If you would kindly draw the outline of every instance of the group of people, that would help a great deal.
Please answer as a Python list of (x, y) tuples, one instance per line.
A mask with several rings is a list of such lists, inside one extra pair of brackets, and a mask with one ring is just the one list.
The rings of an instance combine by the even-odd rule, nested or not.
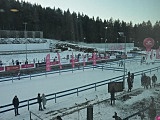
[[(156, 86), (157, 76), (155, 74), (152, 76), (151, 77), (146, 75), (145, 73), (142, 73), (141, 80), (141, 86), (142, 86), (147, 89), (150, 87), (151, 89), (152, 85), (154, 88)], [(133, 87), (134, 77), (134, 73), (130, 74), (132, 73), (128, 72), (127, 82), (128, 84), (128, 92), (132, 92), (131, 91)]]
[[(44, 111), (42, 110), (47, 108), (45, 106), (47, 101), (47, 100), (44, 93), (43, 93), (41, 97), (40, 93), (38, 93), (37, 100), (37, 101), (39, 105), (39, 111)], [(15, 95), (12, 101), (13, 107), (14, 105), (15, 116), (20, 115), (18, 111), (19, 104), (19, 100), (17, 96), (18, 95)]]
[(147, 89), (150, 87), (151, 89), (152, 85), (154, 88), (156, 86), (157, 76), (154, 74), (152, 77), (148, 76), (144, 73), (142, 73), (141, 80), (141, 86), (142, 86)]
[[(39, 105), (39, 111), (44, 111), (42, 110), (47, 108), (45, 106), (47, 101), (47, 100), (44, 93), (43, 93), (41, 97), (40, 93), (38, 93), (37, 100), (37, 101)], [(20, 115), (18, 111), (19, 104), (19, 100), (17, 96), (18, 95), (15, 95), (12, 101), (13, 107), (14, 105), (15, 116)], [(59, 115), (58, 117), (57, 115), (56, 120), (62, 120), (62, 119)]]
[[(38, 93), (37, 100), (37, 101), (39, 105), (39, 111), (44, 111), (42, 110), (47, 108), (45, 106), (47, 101), (47, 100), (44, 93), (43, 93), (41, 97), (40, 93)], [(43, 106), (43, 107), (42, 108), (42, 106)]]

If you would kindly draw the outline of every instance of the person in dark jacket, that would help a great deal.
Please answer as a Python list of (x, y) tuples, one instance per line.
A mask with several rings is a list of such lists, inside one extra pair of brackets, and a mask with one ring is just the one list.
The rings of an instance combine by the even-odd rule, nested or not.
[(12, 101), (12, 103), (14, 107), (15, 112), (15, 116), (20, 115), (18, 112), (19, 100), (17, 96), (15, 96)]
[(149, 110), (148, 113), (150, 120), (155, 120), (156, 114), (157, 116), (156, 109), (156, 105), (153, 97), (151, 95), (151, 102), (149, 106)]
[(117, 115), (116, 111), (113, 117), (114, 118), (116, 119), (114, 120), (123, 120)]
[(114, 104), (115, 104), (115, 90), (113, 86), (110, 93), (111, 95), (111, 105)]
[(38, 92), (37, 101), (39, 105), (39, 111), (43, 111), (42, 106), (41, 102), (42, 104), (42, 99), (40, 95), (40, 93), (39, 94)]
[(62, 120), (62, 119), (59, 115), (58, 117), (57, 115), (56, 120)]
[(134, 73), (132, 73), (131, 76), (132, 84), (134, 81)]
[(152, 86), (154, 86), (155, 87), (157, 79), (157, 76), (154, 74), (152, 77)]
[(132, 86), (131, 77), (129, 75), (127, 79), (128, 87), (128, 92), (131, 92)]

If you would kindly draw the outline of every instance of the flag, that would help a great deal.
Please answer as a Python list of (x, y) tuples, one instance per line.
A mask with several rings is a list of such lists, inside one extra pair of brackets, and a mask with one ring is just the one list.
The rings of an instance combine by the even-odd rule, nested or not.
[(62, 69), (61, 61), (60, 60), (60, 56), (58, 52), (57, 51), (58, 60), (60, 69)]
[(85, 63), (85, 58), (83, 54), (83, 66), (87, 65)]
[(76, 67), (75, 66), (75, 64), (73, 52), (72, 53), (72, 68)]
[(51, 71), (50, 62), (50, 54), (47, 54), (46, 59), (46, 71)]
[(95, 52), (92, 54), (93, 58), (93, 65), (96, 65), (96, 56)]

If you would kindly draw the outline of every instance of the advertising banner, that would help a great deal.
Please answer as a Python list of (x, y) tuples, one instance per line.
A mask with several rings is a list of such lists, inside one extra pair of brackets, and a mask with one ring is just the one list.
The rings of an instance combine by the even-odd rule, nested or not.
[(14, 65), (16, 66), (5, 66), (5, 71), (6, 71), (19, 70), (20, 70), (20, 66), (18, 65)]
[(96, 65), (96, 53), (94, 51), (93, 56), (93, 65)]
[(85, 60), (85, 56), (83, 54), (83, 66), (86, 66)]
[(50, 62), (50, 66), (53, 66), (59, 64), (59, 61), (53, 61), (55, 62)]
[(156, 50), (156, 59), (160, 59), (160, 48)]
[(4, 71), (4, 67), (0, 67), (0, 72)]
[(76, 67), (75, 66), (74, 56), (72, 52), (72, 68)]
[(146, 51), (151, 51), (151, 49), (154, 45), (154, 40), (151, 38), (145, 38), (143, 42), (143, 44), (146, 48)]
[(35, 68), (35, 65), (33, 64), (23, 64), (22, 66), (21, 64), (21, 69), (34, 68)]
[(50, 54), (47, 54), (46, 59), (46, 71), (51, 71), (50, 62)]

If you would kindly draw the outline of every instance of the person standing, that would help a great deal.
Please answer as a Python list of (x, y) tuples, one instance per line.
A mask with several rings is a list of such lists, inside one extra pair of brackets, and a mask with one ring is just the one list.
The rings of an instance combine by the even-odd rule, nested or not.
[(39, 111), (43, 111), (42, 107), (42, 103), (41, 105), (42, 102), (42, 99), (40, 95), (40, 93), (38, 93), (37, 101), (39, 105)]
[(62, 120), (62, 119), (59, 115), (58, 117), (57, 115), (56, 120)]
[(19, 81), (20, 79), (20, 70), (17, 75), (18, 79)]
[(131, 77), (129, 75), (127, 79), (128, 87), (128, 92), (131, 92), (132, 86)]
[(111, 95), (111, 105), (114, 104), (115, 104), (115, 90), (113, 86), (110, 93)]
[(15, 116), (20, 115), (18, 112), (19, 100), (17, 96), (15, 96), (12, 101), (12, 103), (14, 107), (15, 112)]
[(131, 76), (132, 84), (134, 81), (134, 73), (132, 73)]
[(151, 102), (149, 106), (149, 112), (148, 110), (149, 120), (155, 120), (156, 114), (156, 105), (153, 97), (151, 95)]
[(42, 101), (43, 109), (46, 109), (45, 105), (46, 105), (47, 100), (44, 93), (42, 95)]
[(154, 86), (155, 87), (157, 79), (157, 76), (155, 76), (155, 73), (152, 77), (152, 86)]

